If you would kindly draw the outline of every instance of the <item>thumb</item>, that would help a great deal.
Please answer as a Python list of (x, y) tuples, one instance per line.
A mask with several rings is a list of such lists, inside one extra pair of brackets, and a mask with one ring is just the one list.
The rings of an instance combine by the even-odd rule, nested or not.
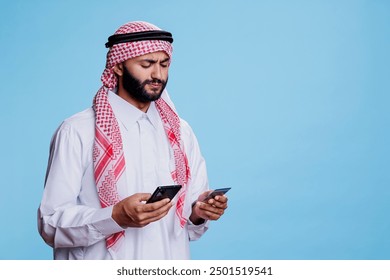
[(213, 191), (211, 190), (209, 190), (204, 192), (199, 196), (198, 201), (204, 201), (208, 195)]
[(137, 200), (140, 202), (147, 201), (151, 196), (151, 194), (149, 193), (138, 193), (137, 196)]

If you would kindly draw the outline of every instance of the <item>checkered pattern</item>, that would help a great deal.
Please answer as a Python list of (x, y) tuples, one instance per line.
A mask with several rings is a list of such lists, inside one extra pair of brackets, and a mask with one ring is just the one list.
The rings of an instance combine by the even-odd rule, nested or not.
[[(97, 188), (102, 208), (114, 205), (120, 201), (120, 198), (117, 191), (117, 184), (119, 179), (125, 170), (125, 162), (121, 137), (118, 124), (108, 100), (108, 89), (114, 89), (117, 85), (117, 80), (112, 67), (122, 62), (135, 57), (158, 51), (165, 51), (171, 58), (172, 52), (172, 46), (168, 41), (155, 40), (121, 43), (111, 47), (107, 55), (106, 67), (101, 78), (103, 85), (96, 94), (93, 105), (96, 117), (95, 124), (95, 140), (93, 150), (94, 174)], [(184, 227), (186, 220), (183, 216), (183, 209), (186, 191), (186, 186), (190, 176), (190, 172), (187, 159), (181, 142), (180, 131), (180, 120), (175, 111), (161, 98), (155, 102), (160, 115), (171, 146), (174, 152), (175, 164), (175, 170), (172, 171), (172, 177), (175, 182), (183, 186), (178, 199), (176, 212), (181, 227)], [(123, 34), (160, 29), (150, 23), (142, 22), (131, 22), (124, 25), (117, 30), (114, 34)], [(109, 236), (106, 240), (107, 248), (116, 250), (116, 244), (124, 235), (124, 231)]]
[(175, 167), (176, 169), (172, 171), (172, 177), (174, 181), (183, 186), (181, 191), (180, 191), (178, 200), (176, 206), (176, 214), (180, 221), (180, 226), (184, 227), (186, 220), (183, 216), (183, 212), (186, 190), (186, 186), (190, 177), (190, 171), (187, 158), (184, 152), (184, 148), (181, 141), (180, 128), (180, 121), (178, 116), (173, 110), (163, 99), (156, 100), (156, 106), (158, 110), (163, 123), (164, 128), (174, 153), (175, 163)]

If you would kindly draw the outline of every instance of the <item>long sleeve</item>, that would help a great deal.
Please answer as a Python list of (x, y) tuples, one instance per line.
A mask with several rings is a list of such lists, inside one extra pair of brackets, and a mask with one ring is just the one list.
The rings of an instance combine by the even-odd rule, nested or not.
[(87, 134), (93, 133), (89, 127), (91, 120), (87, 117), (91, 112), (85, 111), (76, 120), (72, 119), (64, 122), (56, 132), (51, 141), (49, 161), (42, 200), (38, 212), (38, 229), (45, 242), (54, 248), (69, 247), (89, 246), (105, 238), (109, 235), (122, 230), (111, 217), (112, 207), (101, 209), (94, 184), (91, 174), (92, 170), (92, 142), (84, 139), (94, 139)]
[[(125, 237), (121, 244), (122, 259), (188, 259), (190, 255), (189, 241), (198, 239), (208, 228), (208, 221), (201, 225), (193, 225), (189, 220), (184, 229), (177, 234), (174, 232), (176, 215), (174, 208), (163, 218), (142, 228), (121, 228), (112, 218), (112, 207), (101, 208), (94, 177), (93, 156), (94, 132), (94, 111), (90, 108), (65, 120), (53, 136), (50, 147), (50, 153), (44, 191), (38, 213), (38, 229), (45, 242), (54, 248), (54, 259), (113, 259), (105, 243), (105, 238), (114, 233), (125, 230)], [(134, 108), (113, 93), (109, 100), (117, 118), (121, 133), (126, 165), (126, 170), (119, 179), (117, 187), (121, 199), (140, 192), (152, 193), (156, 186), (174, 184), (171, 174), (174, 159), (161, 120), (155, 107), (151, 106), (146, 114)], [(188, 159), (191, 172), (185, 204), (184, 214), (188, 217), (191, 213), (191, 205), (199, 195), (209, 189), (205, 162), (201, 154), (197, 140), (189, 125), (183, 120), (181, 124), (182, 139)]]

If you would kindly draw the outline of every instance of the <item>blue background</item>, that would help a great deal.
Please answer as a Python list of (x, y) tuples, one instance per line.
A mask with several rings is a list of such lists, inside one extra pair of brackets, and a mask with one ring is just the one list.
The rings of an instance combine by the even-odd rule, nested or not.
[(1, 0), (0, 18), (1, 138), (1, 166), (0, 259), (51, 259), (52, 251), (37, 234), (36, 211), (41, 198), (51, 136), (63, 119), (91, 105), (92, 99), (101, 84), (100, 77), (105, 65), (105, 40), (121, 25), (132, 20), (145, 20), (173, 33), (175, 41), (168, 89), (180, 115), (192, 125), (207, 161), (210, 183), (213, 188), (230, 186), (230, 206), (226, 214), (198, 241), (192, 243), (192, 257), (199, 259), (390, 259), (390, 166), (389, 99), (390, 87), (390, 1), (380, 0), (283, 1), (279, 0), (255, 1), (41, 1)]

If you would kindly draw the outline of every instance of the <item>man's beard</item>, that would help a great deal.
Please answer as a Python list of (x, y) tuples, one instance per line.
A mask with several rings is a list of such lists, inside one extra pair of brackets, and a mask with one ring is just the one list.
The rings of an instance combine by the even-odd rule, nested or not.
[[(128, 70), (124, 64), (123, 66), (123, 77), (122, 75), (123, 88), (128, 92), (129, 96), (143, 103), (145, 103), (158, 100), (160, 98), (162, 93), (166, 86), (168, 79), (164, 81), (159, 79), (149, 79), (142, 82), (133, 76)], [(161, 84), (161, 91), (152, 91), (152, 93), (146, 91), (145, 86), (152, 83), (157, 83)]]

